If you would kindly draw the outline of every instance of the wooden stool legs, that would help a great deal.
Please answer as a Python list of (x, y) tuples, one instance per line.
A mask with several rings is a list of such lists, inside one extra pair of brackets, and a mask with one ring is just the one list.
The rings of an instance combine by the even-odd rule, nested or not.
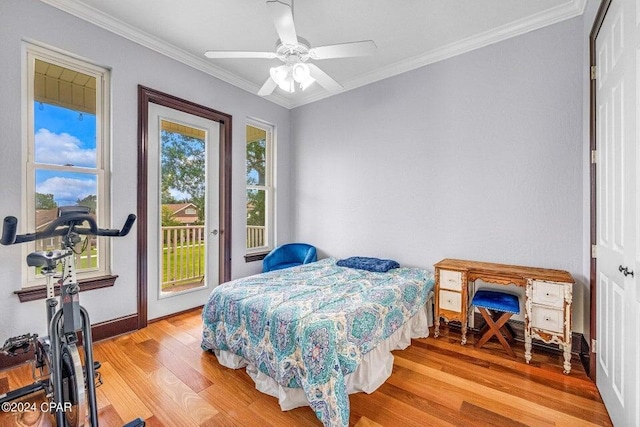
[(512, 313), (506, 312), (502, 313), (502, 315), (498, 317), (499, 311), (494, 315), (487, 308), (478, 307), (481, 314), (486, 321), (486, 325), (481, 332), (482, 335), (479, 341), (475, 342), (475, 348), (481, 348), (492, 336), (496, 336), (506, 351), (510, 356), (515, 357), (515, 355), (510, 345), (506, 340), (513, 341), (513, 337), (505, 325), (507, 321), (511, 318)]

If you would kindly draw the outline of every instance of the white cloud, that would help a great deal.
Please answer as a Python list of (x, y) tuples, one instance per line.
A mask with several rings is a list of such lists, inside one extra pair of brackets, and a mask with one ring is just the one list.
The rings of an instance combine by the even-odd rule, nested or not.
[(89, 149), (83, 149), (81, 140), (67, 133), (56, 134), (43, 127), (36, 132), (35, 139), (35, 158), (36, 162), (61, 165), (69, 164), (82, 167), (96, 167), (96, 152), (95, 148)]
[(82, 199), (88, 196), (96, 193), (97, 185), (95, 180), (85, 180), (61, 177), (52, 177), (37, 185), (36, 192), (44, 194), (53, 194), (57, 203), (61, 204), (74, 204), (78, 199)]

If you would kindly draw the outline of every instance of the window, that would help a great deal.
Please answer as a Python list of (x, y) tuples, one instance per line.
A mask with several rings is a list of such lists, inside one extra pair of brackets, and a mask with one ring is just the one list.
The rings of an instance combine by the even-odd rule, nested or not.
[[(109, 74), (108, 70), (62, 54), (29, 44), (26, 49), (27, 67), (27, 130), (26, 211), (24, 221), (29, 232), (42, 230), (55, 218), (58, 206), (77, 205), (88, 206), (100, 226), (105, 227), (109, 219), (109, 89)], [(79, 279), (110, 275), (108, 238), (87, 238), (82, 252), (76, 258)], [(31, 244), (27, 251), (54, 249), (59, 247), (59, 239), (46, 239)], [(44, 282), (36, 270), (32, 268), (28, 270), (27, 285), (40, 285)]]
[(253, 121), (246, 126), (246, 174), (247, 196), (247, 224), (246, 247), (248, 253), (267, 252), (274, 247), (273, 228), (274, 220), (273, 155), (273, 127)]

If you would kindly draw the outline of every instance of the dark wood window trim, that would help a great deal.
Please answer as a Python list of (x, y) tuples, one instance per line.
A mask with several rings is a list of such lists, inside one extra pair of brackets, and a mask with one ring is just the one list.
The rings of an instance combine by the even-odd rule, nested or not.
[(147, 210), (148, 170), (148, 103), (153, 103), (220, 123), (219, 180), (219, 223), (220, 235), (219, 258), (219, 283), (230, 281), (231, 275), (231, 213), (232, 139), (232, 116), (204, 106), (146, 87), (138, 85), (138, 142), (137, 227), (137, 275), (138, 297), (138, 328), (146, 327), (148, 322), (147, 303), (148, 297), (147, 293), (148, 245), (147, 247), (148, 214)]
[(245, 261), (246, 263), (251, 262), (263, 260), (269, 252), (269, 251), (265, 252), (248, 254), (244, 255)]
[[(114, 286), (116, 280), (118, 276), (116, 275), (109, 275), (81, 280), (79, 282), (81, 292)], [(18, 296), (20, 303), (38, 300), (46, 298), (46, 286), (44, 285), (22, 289), (14, 292)], [(59, 285), (55, 285), (55, 295), (58, 296), (60, 291)]]

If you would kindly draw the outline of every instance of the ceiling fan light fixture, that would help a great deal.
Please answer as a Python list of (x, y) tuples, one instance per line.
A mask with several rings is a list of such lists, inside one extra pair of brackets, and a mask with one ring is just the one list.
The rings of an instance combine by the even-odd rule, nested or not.
[(301, 62), (297, 62), (299, 63), (294, 64), (292, 68), (292, 73), (293, 77), (296, 82), (301, 83), (307, 80), (310, 76), (310, 70), (307, 64)]
[(317, 80), (310, 75), (308, 75), (306, 79), (300, 82), (300, 89), (304, 91), (307, 88)]
[(295, 91), (295, 82), (291, 75), (287, 74), (286, 76), (278, 85), (281, 89), (289, 93), (294, 93)]
[[(282, 65), (278, 67), (272, 67), (270, 70), (270, 75), (274, 82), (283, 90), (289, 93), (295, 93), (295, 85), (297, 82), (293, 68), (289, 65)], [(308, 75), (307, 80), (312, 77)]]
[(275, 52), (249, 51), (222, 51), (214, 50), (205, 52), (205, 56), (212, 59), (246, 59), (254, 58), (261, 59), (278, 59), (285, 64), (277, 67), (270, 68), (270, 75), (257, 92), (259, 96), (270, 96), (277, 87), (288, 93), (294, 93), (297, 85), (303, 91), (315, 82), (322, 88), (331, 93), (343, 90), (342, 86), (312, 62), (306, 63), (309, 59), (317, 60), (374, 55), (376, 48), (375, 43), (371, 40), (356, 41), (315, 47), (311, 48), (309, 42), (303, 38), (298, 36), (295, 28), (293, 16), (293, 0), (266, 0), (266, 5), (275, 26), (278, 37), (275, 48)]
[(274, 67), (270, 68), (270, 75), (274, 82), (279, 85), (284, 82), (288, 75), (289, 74), (289, 70), (288, 70), (286, 65), (280, 65), (282, 66)]

